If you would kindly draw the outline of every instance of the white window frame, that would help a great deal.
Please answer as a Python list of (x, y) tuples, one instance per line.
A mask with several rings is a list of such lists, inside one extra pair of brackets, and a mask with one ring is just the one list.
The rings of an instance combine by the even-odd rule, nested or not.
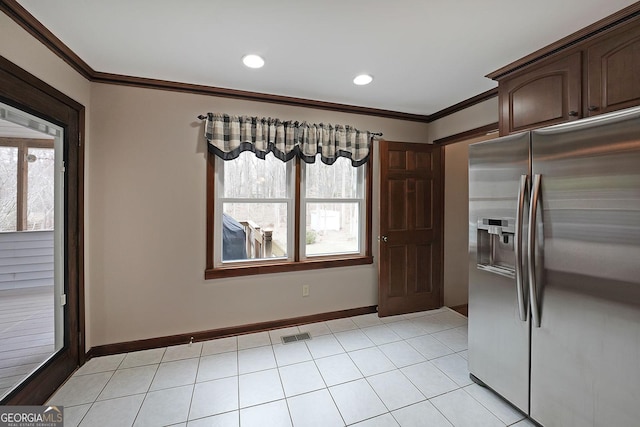
[[(299, 244), (300, 252), (300, 259), (317, 259), (325, 257), (334, 257), (359, 255), (364, 257), (365, 253), (366, 219), (366, 179), (365, 166), (356, 168), (357, 179), (356, 198), (306, 198), (306, 168), (314, 165), (302, 162), (301, 168), (300, 209), (300, 240)], [(349, 252), (338, 252), (323, 254), (306, 255), (306, 209), (307, 203), (354, 203), (358, 205), (358, 250)], [(321, 161), (317, 158), (316, 162)]]
[[(301, 236), (305, 235), (306, 225), (301, 218), (296, 218), (295, 213), (299, 213), (304, 201), (301, 193), (306, 171), (302, 172), (304, 165), (301, 159), (297, 158), (290, 160), (287, 165), (289, 169), (288, 193), (291, 197), (289, 207), (290, 224), (299, 224), (300, 230), (291, 226), (288, 231), (288, 258), (254, 259), (222, 262), (222, 203), (232, 200), (218, 196), (223, 195), (224, 162), (209, 150), (207, 154), (207, 195), (206, 210), (207, 214), (206, 263), (204, 274), (205, 280), (277, 273), (295, 272), (328, 268), (370, 265), (374, 263), (371, 234), (373, 225), (370, 221), (372, 217), (373, 203), (372, 185), (373, 169), (371, 156), (366, 164), (358, 167), (358, 173), (362, 174), (360, 190), (360, 224), (359, 253), (353, 252), (341, 254), (314, 255), (310, 257), (303, 257), (304, 246), (300, 241)], [(330, 202), (339, 202), (341, 199), (331, 199)]]
[[(287, 261), (289, 262), (294, 260), (295, 220), (295, 169), (293, 161), (286, 162), (286, 198), (230, 198), (224, 197), (224, 169), (225, 161), (216, 156), (215, 163), (215, 194), (214, 217), (215, 222), (214, 233), (214, 267), (221, 267), (231, 265), (269, 263), (275, 261)], [(223, 249), (222, 228), (222, 221), (223, 207), (224, 203), (245, 203), (249, 204), (254, 203), (283, 203), (287, 205), (287, 257), (260, 259), (232, 260), (226, 261), (222, 260)]]

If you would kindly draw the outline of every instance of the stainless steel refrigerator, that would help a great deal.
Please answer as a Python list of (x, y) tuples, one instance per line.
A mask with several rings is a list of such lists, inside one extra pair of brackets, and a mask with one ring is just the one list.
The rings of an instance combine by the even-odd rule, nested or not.
[(640, 426), (640, 107), (623, 111), (474, 144), (469, 147), (469, 369), (473, 379), (491, 388), (535, 421), (545, 426)]

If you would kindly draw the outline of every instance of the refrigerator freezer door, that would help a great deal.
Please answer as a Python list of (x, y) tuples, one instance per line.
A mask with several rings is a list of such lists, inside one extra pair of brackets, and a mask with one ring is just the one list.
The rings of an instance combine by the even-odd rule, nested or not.
[[(469, 149), (469, 263), (469, 365), (470, 373), (525, 412), (528, 412), (529, 374), (529, 325), (526, 312), (524, 322), (520, 318), (515, 249), (518, 198), (522, 185), (522, 176), (526, 180), (529, 170), (530, 133), (523, 133), (471, 145)], [(526, 296), (527, 289), (524, 285), (523, 292)]]
[(532, 132), (532, 173), (541, 175), (541, 209), (538, 213), (543, 232), (538, 234), (536, 260), (540, 273), (536, 276), (540, 327), (532, 326), (531, 345), (531, 418), (545, 426), (637, 426), (640, 419), (640, 260), (640, 110), (631, 110)]

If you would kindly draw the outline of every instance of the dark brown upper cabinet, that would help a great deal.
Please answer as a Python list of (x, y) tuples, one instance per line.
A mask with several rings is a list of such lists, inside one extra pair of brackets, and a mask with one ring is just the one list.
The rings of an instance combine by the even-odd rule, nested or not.
[(499, 115), (500, 133), (504, 135), (525, 130), (573, 120), (581, 117), (582, 105), (581, 89), (582, 67), (581, 52), (576, 53), (513, 75), (499, 84), (499, 102), (500, 110)]
[(587, 93), (584, 108), (589, 116), (640, 105), (640, 22), (636, 19), (630, 25), (626, 25), (609, 34), (586, 48)]
[(640, 105), (640, 1), (621, 11), (498, 70), (486, 76), (498, 81), (500, 136), (592, 116), (634, 106)]

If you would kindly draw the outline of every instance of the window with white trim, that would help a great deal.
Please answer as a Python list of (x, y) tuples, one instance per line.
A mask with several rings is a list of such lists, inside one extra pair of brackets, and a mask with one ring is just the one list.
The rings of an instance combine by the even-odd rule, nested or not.
[(372, 171), (370, 134), (348, 126), (314, 125), (270, 119), (208, 113), (205, 134), (208, 143), (207, 190), (207, 260), (205, 279), (367, 264), (374, 262), (371, 252), (371, 175)]
[[(269, 154), (263, 159), (257, 158), (253, 152), (245, 151), (234, 160), (224, 161), (216, 156), (215, 194), (220, 195), (215, 199), (214, 218), (215, 266), (235, 265), (240, 266), (247, 262), (291, 261), (325, 257), (364, 255), (366, 211), (365, 190), (365, 167), (354, 168), (348, 158), (340, 158), (332, 165), (327, 165), (318, 160), (314, 163), (300, 162), (300, 198), (296, 203), (296, 159), (285, 163)], [(299, 253), (295, 253), (295, 241), (297, 235), (299, 239)], [(296, 222), (296, 205), (301, 217)]]
[(293, 252), (289, 246), (293, 241), (293, 227), (291, 223), (294, 216), (294, 201), (295, 183), (292, 162), (283, 162), (269, 153), (264, 160), (256, 157), (254, 153), (247, 151), (242, 153), (235, 159), (227, 161), (216, 158), (216, 188), (215, 225), (216, 260), (215, 265), (220, 266), (226, 263), (266, 259), (291, 259)]
[(326, 165), (318, 160), (312, 164), (303, 163), (301, 190), (302, 199), (300, 204), (302, 224), (304, 231), (301, 235), (301, 258), (307, 258), (316, 256), (358, 254), (364, 255), (365, 197), (365, 167), (353, 168), (349, 159), (343, 157), (337, 159), (333, 165)]

